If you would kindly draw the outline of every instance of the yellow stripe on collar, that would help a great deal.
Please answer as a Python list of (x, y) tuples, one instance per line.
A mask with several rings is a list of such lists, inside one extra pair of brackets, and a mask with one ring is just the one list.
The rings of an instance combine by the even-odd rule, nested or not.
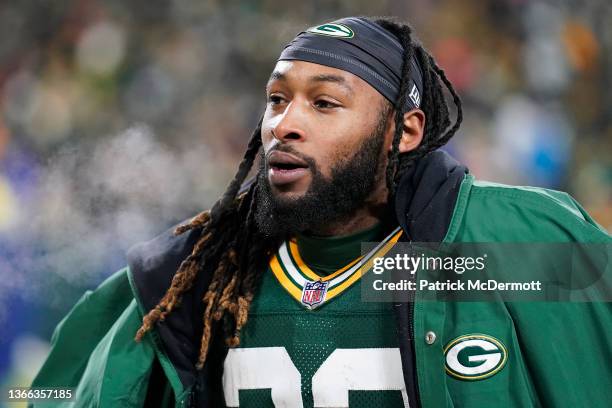
[(282, 268), (278, 259), (277, 255), (273, 255), (271, 259), (269, 264), (272, 271), (275, 276), (279, 282), (287, 291), (287, 292), (299, 302), (301, 303), (302, 293), (302, 289), (293, 283)]
[(402, 235), (403, 231), (398, 227), (372, 250), (365, 257), (361, 256), (342, 268), (326, 277), (319, 276), (306, 265), (300, 255), (296, 244), (291, 241), (283, 243), (276, 254), (271, 257), (269, 265), (274, 275), (278, 281), (292, 297), (309, 309), (314, 309), (342, 293), (350, 287), (371, 269), (375, 258), (385, 256)]
[(357, 270), (351, 277), (344, 282), (339, 285), (328, 291), (326, 298), (326, 300), (331, 299), (341, 293), (349, 287), (371, 269), (373, 262), (374, 258), (384, 256), (397, 242), (402, 234), (402, 230), (401, 230), (393, 236), (383, 247), (369, 258), (362, 267)]

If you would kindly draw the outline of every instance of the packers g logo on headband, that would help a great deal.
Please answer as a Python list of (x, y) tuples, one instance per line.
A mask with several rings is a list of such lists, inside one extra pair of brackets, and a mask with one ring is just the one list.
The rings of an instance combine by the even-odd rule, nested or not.
[(351, 38), (355, 35), (352, 29), (347, 26), (342, 24), (332, 23), (328, 23), (317, 26), (309, 28), (306, 32), (322, 35), (333, 37), (342, 38)]
[(485, 379), (494, 375), (503, 368), (507, 360), (508, 354), (504, 345), (494, 337), (482, 334), (468, 334), (457, 338), (453, 340), (444, 348), (445, 362), (445, 367), (447, 374), (458, 379), (475, 381)]

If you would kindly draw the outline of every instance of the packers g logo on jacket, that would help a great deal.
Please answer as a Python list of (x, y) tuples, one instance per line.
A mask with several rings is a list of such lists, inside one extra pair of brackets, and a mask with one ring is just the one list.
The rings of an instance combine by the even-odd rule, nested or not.
[(494, 337), (483, 334), (468, 334), (457, 338), (448, 343), (444, 350), (446, 372), (453, 377), (463, 380), (480, 380), (488, 378), (494, 375), (502, 369), (506, 363), (508, 354), (504, 345)]
[(332, 23), (328, 23), (313, 27), (309, 28), (306, 32), (322, 35), (341, 38), (351, 38), (355, 35), (351, 28), (343, 24)]

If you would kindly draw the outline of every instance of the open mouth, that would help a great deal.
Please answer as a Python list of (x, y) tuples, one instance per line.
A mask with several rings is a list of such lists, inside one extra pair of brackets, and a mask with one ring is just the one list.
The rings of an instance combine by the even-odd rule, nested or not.
[(268, 176), (271, 183), (277, 185), (281, 185), (295, 182), (306, 174), (309, 166), (307, 162), (291, 154), (279, 151), (274, 151), (269, 154), (267, 161), (268, 161), (269, 171)]
[(287, 171), (294, 170), (300, 168), (307, 168), (307, 166), (304, 166), (292, 163), (282, 163), (278, 162), (280, 163), (270, 163), (270, 167), (276, 169), (274, 170), (283, 171)]

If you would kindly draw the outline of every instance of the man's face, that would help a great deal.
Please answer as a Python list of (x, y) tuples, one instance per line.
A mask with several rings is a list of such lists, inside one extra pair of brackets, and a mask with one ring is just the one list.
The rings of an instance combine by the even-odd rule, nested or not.
[[(351, 157), (372, 133), (378, 123), (384, 99), (375, 89), (354, 74), (334, 68), (302, 61), (278, 61), (266, 87), (267, 103), (262, 125), (262, 140), (267, 166), (267, 178), (274, 194), (284, 198), (298, 198), (307, 192), (312, 182), (313, 172), (304, 158), (312, 159), (323, 177), (330, 178), (333, 168), (344, 159)], [(290, 150), (295, 154), (283, 153)]]
[(368, 198), (384, 186), (385, 153), (389, 148), (391, 134), (387, 128), (387, 105), (384, 98), (365, 81), (346, 71), (301, 61), (278, 61), (267, 87), (267, 105), (262, 124), (263, 157), (259, 177), (261, 187), (259, 197), (260, 207), (259, 224), (273, 222), (278, 228), (282, 222), (287, 232), (296, 232), (324, 223), (336, 221), (365, 203)]

